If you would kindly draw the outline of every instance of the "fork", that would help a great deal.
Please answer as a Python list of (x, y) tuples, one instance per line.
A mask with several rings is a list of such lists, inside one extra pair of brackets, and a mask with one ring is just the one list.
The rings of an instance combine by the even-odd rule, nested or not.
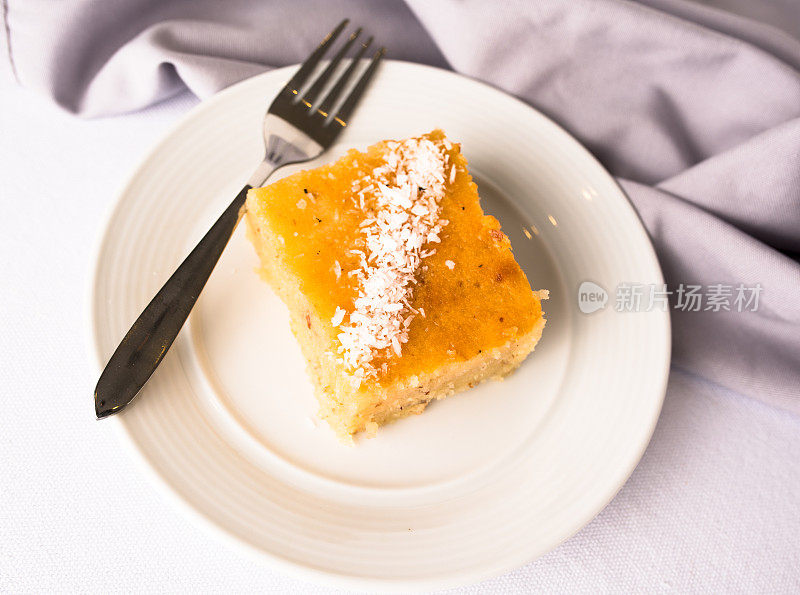
[(263, 186), (272, 173), (284, 166), (314, 159), (327, 150), (346, 125), (385, 53), (383, 46), (374, 54), (366, 68), (336, 109), (338, 101), (372, 42), (372, 37), (362, 43), (346, 69), (335, 81), (323, 99), (319, 101), (325, 87), (333, 81), (332, 76), (362, 32), (360, 28), (351, 34), (319, 76), (313, 81), (305, 92), (300, 92), (327, 51), (350, 21), (345, 18), (316, 48), (274, 99), (264, 118), (263, 129), (266, 150), (264, 158), (241, 191), (159, 291), (131, 327), (103, 370), (95, 389), (95, 409), (98, 419), (117, 413), (132, 401), (161, 362), (186, 320), (243, 214), (246, 195), (251, 188)]

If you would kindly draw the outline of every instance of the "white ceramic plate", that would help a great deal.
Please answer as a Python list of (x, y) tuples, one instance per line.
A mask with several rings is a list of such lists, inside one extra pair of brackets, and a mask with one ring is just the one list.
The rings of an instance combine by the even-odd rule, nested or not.
[[(383, 66), (337, 146), (318, 162), (385, 138), (402, 138), (440, 127), (461, 144), (479, 186), (485, 210), (499, 217), (534, 288), (549, 288), (551, 298), (545, 305), (548, 323), (536, 352), (505, 382), (491, 382), (429, 407), (425, 414), (397, 422), (351, 448), (338, 443), (329, 429), (315, 419), (316, 404), (284, 307), (254, 272), (256, 257), (239, 228), (173, 349), (137, 400), (114, 420), (147, 464), (189, 510), (235, 542), (306, 577), (371, 589), (445, 588), (470, 583), (513, 568), (547, 552), (586, 524), (608, 503), (633, 470), (648, 443), (662, 403), (669, 363), (670, 337), (667, 312), (617, 313), (613, 308), (613, 291), (619, 282), (662, 283), (661, 272), (646, 233), (624, 194), (594, 158), (563, 130), (527, 105), (484, 84), (438, 69), (390, 61)], [(291, 67), (255, 77), (218, 94), (187, 115), (146, 158), (118, 199), (99, 249), (91, 305), (97, 360), (102, 366), (137, 315), (248, 177), (263, 152), (259, 127), (267, 104), (292, 73)], [(609, 307), (587, 316), (578, 310), (578, 286), (588, 279), (611, 292)]]

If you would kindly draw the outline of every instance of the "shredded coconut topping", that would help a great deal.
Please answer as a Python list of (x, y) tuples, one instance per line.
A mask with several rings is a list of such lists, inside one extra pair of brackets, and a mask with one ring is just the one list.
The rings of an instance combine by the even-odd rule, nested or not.
[(345, 310), (337, 306), (334, 316), (332, 317), (331, 324), (335, 327), (339, 326), (343, 320), (346, 313)]
[(340, 324), (339, 351), (345, 365), (360, 379), (378, 374), (371, 362), (376, 355), (390, 349), (399, 357), (402, 352), (402, 345), (408, 341), (408, 328), (414, 316), (410, 303), (416, 272), (424, 258), (434, 254), (435, 250), (424, 245), (440, 242), (439, 234), (448, 221), (439, 218), (440, 206), (445, 190), (448, 156), (444, 148), (425, 138), (413, 138), (404, 141), (387, 143), (385, 163), (371, 173), (372, 181), (362, 188), (353, 187), (354, 200), (366, 214), (359, 228), (365, 239), (366, 250), (350, 250), (360, 258), (360, 267), (352, 271), (359, 282), (359, 293), (347, 324), (341, 323), (344, 317), (334, 316)]

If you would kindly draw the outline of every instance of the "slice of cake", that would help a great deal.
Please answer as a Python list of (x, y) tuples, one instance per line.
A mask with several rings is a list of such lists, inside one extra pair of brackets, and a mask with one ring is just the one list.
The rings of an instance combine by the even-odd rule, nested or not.
[(408, 415), (421, 413), (431, 400), (445, 397), (489, 378), (501, 378), (516, 368), (538, 343), (545, 321), (540, 303), (547, 291), (534, 292), (513, 256), (510, 243), (494, 217), (483, 215), (478, 194), (458, 145), (448, 141), (439, 129), (421, 137), (379, 143), (362, 152), (353, 150), (333, 164), (294, 174), (263, 188), (251, 190), (246, 201), (247, 234), (260, 256), (262, 275), (289, 307), (292, 327), (305, 356), (320, 406), (320, 414), (342, 438)]

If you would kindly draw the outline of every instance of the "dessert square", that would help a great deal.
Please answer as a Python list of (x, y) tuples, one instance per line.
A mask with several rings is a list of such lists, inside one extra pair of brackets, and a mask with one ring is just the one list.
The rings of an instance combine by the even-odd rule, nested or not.
[(540, 300), (547, 298), (547, 290), (533, 291), (512, 253), (510, 242), (494, 217), (484, 215), (460, 145), (449, 142), (441, 130), (418, 137), (377, 143), (363, 152), (352, 150), (333, 164), (296, 173), (263, 188), (250, 190), (246, 203), (247, 234), (261, 259), (260, 273), (286, 304), (320, 405), (319, 413), (344, 440), (361, 431), (374, 432), (380, 425), (422, 411), (433, 399), (440, 399), (490, 378), (502, 378), (519, 366), (539, 341), (545, 322)]

